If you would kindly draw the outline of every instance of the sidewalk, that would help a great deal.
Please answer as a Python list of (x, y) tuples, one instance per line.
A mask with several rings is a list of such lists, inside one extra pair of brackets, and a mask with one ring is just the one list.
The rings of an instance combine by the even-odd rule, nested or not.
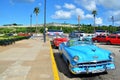
[(0, 80), (54, 80), (52, 68), (51, 58), (50, 51), (50, 47), (49, 42), (48, 40), (45, 44), (43, 41), (43, 37), (41, 37), (34, 39), (30, 39), (16, 42), (15, 44), (5, 47), (0, 47)]

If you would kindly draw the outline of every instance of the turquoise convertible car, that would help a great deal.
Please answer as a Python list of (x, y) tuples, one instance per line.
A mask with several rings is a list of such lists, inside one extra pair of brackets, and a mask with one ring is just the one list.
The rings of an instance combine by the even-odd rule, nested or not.
[(110, 51), (100, 48), (93, 44), (92, 40), (89, 38), (83, 38), (81, 39), (72, 39), (66, 42), (60, 44), (59, 46), (59, 50), (61, 55), (65, 61), (68, 65), (70, 72), (74, 74), (80, 74), (85, 73), (83, 74), (94, 73), (108, 72), (106, 71), (115, 69), (114, 58), (114, 54)]

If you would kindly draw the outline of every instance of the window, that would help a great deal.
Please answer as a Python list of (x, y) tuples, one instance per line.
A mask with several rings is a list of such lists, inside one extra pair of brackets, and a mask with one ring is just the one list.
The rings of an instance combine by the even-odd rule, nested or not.
[(102, 38), (106, 38), (106, 36), (101, 36)]
[(120, 36), (118, 36), (118, 39), (120, 39)]
[(116, 36), (109, 36), (109, 38), (116, 38)]

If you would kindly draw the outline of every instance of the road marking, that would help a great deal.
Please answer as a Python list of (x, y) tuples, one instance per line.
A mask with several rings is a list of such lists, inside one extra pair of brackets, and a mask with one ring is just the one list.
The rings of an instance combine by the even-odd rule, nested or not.
[(50, 53), (52, 61), (52, 67), (54, 78), (54, 80), (60, 80), (58, 73), (58, 71), (55, 60), (53, 53), (53, 51), (49, 40), (50, 49)]

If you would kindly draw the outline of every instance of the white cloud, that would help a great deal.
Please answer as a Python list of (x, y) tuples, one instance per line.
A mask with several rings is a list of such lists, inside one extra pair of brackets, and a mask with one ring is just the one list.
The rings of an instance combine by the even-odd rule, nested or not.
[(95, 0), (74, 0), (75, 2), (76, 3), (80, 5), (86, 9), (90, 11), (95, 10), (96, 10), (96, 4)]
[(109, 19), (113, 16), (115, 21), (120, 21), (120, 10), (113, 10), (115, 11), (110, 11), (108, 12), (109, 16), (108, 14), (109, 18)]
[(114, 23), (117, 25), (120, 25), (120, 21), (118, 21)]
[(102, 18), (98, 17), (100, 18), (96, 18), (95, 21), (95, 22), (97, 25), (101, 25), (103, 22), (102, 23)]
[(120, 16), (120, 10), (116, 10), (118, 11), (109, 11), (109, 14), (113, 16)]
[(98, 3), (106, 8), (113, 9), (120, 9), (120, 5), (119, 2), (120, 0), (98, 0)]
[[(69, 19), (73, 16), (79, 17), (77, 16), (80, 15), (80, 18), (81, 20), (86, 19), (93, 19), (93, 15), (91, 14), (85, 14), (83, 10), (79, 8), (75, 8), (77, 7), (75, 5), (73, 10), (72, 8), (66, 11), (64, 9), (63, 11), (61, 7), (61, 10), (57, 10), (51, 17), (51, 18), (56, 19)], [(71, 5), (72, 5), (72, 4), (71, 3)]]
[(120, 5), (119, 2), (120, 0), (75, 0), (73, 1), (77, 4), (78, 4), (86, 9), (91, 11), (92, 10), (96, 10), (98, 8), (96, 7), (97, 5), (104, 6), (105, 8), (118, 10), (120, 9)]
[(70, 19), (71, 17), (71, 12), (61, 10), (57, 10), (59, 11), (56, 11), (54, 15), (50, 16), (54, 19)]
[(86, 13), (85, 18), (90, 19), (94, 18), (93, 17), (93, 15), (91, 14), (87, 14)]
[(80, 16), (80, 18), (83, 19), (84, 15), (84, 11), (82, 9), (78, 8), (77, 8), (73, 10), (72, 9), (71, 13), (76, 16), (78, 17), (79, 14)]
[(78, 15), (80, 15), (80, 19), (92, 19), (93, 18), (92, 14), (85, 14), (83, 10), (79, 8), (77, 8), (71, 11), (74, 16), (75, 14), (78, 18)]
[(59, 5), (55, 5), (56, 10), (57, 9), (61, 9), (61, 6)]
[(66, 3), (64, 5), (65, 8), (70, 9), (75, 9), (76, 8), (75, 5)]

